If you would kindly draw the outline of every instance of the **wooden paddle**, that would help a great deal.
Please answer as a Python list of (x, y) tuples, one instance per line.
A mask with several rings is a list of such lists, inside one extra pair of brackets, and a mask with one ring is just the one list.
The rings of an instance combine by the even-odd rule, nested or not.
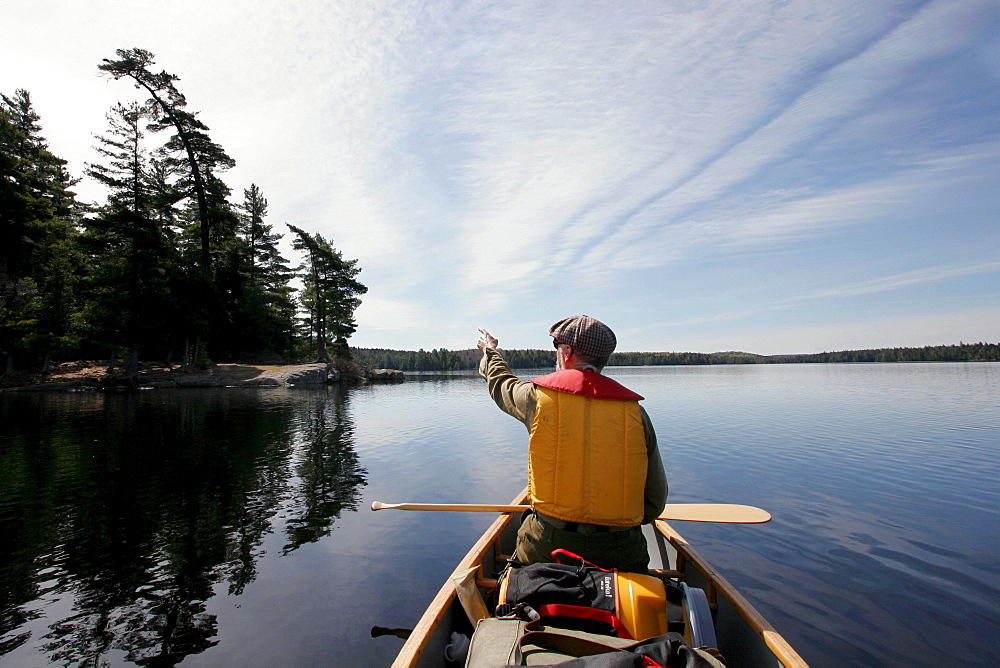
[[(770, 521), (772, 515), (763, 509), (751, 506), (734, 504), (699, 504), (676, 503), (666, 504), (658, 519), (670, 521), (688, 521), (722, 523), (740, 523), (744, 524), (763, 523)], [(403, 503), (391, 504), (375, 501), (370, 505), (373, 511), (389, 509), (403, 510), (519, 513), (531, 508), (527, 505), (471, 504), (445, 504)]]

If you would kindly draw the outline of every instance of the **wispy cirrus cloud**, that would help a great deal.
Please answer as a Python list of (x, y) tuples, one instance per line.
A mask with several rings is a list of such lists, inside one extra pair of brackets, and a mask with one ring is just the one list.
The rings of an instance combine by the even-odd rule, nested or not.
[[(714, 157), (682, 182), (659, 192), (651, 188), (646, 202), (618, 216), (621, 226), (610, 239), (586, 255), (585, 262), (627, 266), (635, 261), (634, 247), (659, 234), (672, 241), (684, 237), (689, 243), (669, 244), (674, 252), (649, 257), (674, 258), (679, 249), (690, 249), (699, 238), (714, 245), (761, 243), (786, 240), (789, 236), (869, 218), (900, 199), (907, 185), (880, 183), (899, 172), (914, 168), (917, 164), (894, 164), (885, 171), (865, 174), (866, 179), (847, 188), (838, 183), (824, 183), (813, 173), (789, 180), (805, 185), (804, 197), (792, 190), (788, 200), (774, 202), (769, 211), (730, 210), (729, 223), (720, 225), (704, 215), (704, 209), (717, 209), (731, 191), (741, 191), (727, 199), (746, 197), (746, 183), (764, 170), (795, 160), (806, 145), (819, 142), (847, 121), (873, 113), (886, 113), (878, 102), (891, 94), (905, 73), (946, 52), (965, 26), (966, 18), (945, 13), (945, 6), (938, 4), (892, 27), (879, 30), (853, 54), (818, 74), (803, 91), (762, 126)], [(869, 139), (857, 136), (859, 143)]]
[(687, 327), (706, 324), (746, 319), (763, 313), (790, 308), (803, 303), (831, 300), (869, 295), (972, 276), (987, 274), (1000, 274), (1000, 261), (967, 265), (948, 265), (928, 267), (828, 287), (765, 300), (758, 306), (737, 311), (719, 312), (697, 317), (656, 323), (650, 326), (660, 328)]
[(1000, 261), (967, 265), (948, 265), (929, 267), (855, 283), (832, 287), (797, 296), (795, 300), (808, 300), (851, 297), (907, 288), (912, 286), (945, 281), (957, 278), (987, 274), (996, 274), (1000, 277)]
[[(831, 9), (812, 29), (841, 34), (835, 50), (809, 31), (810, 23), (798, 13), (726, 11), (722, 21), (711, 7), (698, 12), (662, 17), (662, 43), (631, 44), (630, 38), (648, 34), (650, 17), (616, 11), (604, 16), (559, 14), (557, 26), (546, 22), (546, 15), (531, 15), (532, 23), (509, 35), (502, 28), (488, 34), (477, 55), (487, 64), (450, 99), (457, 113), (443, 127), (463, 142), (461, 165), (466, 205), (460, 212), (458, 255), (467, 259), (466, 282), (474, 289), (490, 286), (517, 291), (577, 265), (631, 267), (649, 235), (709, 205), (769, 165), (780, 162), (842, 118), (857, 114), (872, 97), (892, 86), (892, 67), (860, 86), (846, 83), (896, 49), (888, 43), (908, 17), (882, 16), (858, 26), (856, 16)], [(596, 22), (604, 26), (597, 38), (579, 48), (578, 34)], [(658, 256), (644, 253), (642, 264), (655, 263)]]

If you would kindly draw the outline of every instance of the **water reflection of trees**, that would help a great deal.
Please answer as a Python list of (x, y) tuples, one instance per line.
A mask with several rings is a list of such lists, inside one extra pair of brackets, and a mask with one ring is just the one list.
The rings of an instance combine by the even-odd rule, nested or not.
[(353, 425), (345, 408), (347, 393), (342, 391), (333, 399), (335, 410), (329, 410), (329, 405), (317, 406), (302, 432), (301, 457), (297, 458), (296, 469), (298, 488), (292, 492), (292, 506), (299, 511), (288, 520), (285, 530), (288, 540), (283, 552), (287, 554), (305, 544), (317, 541), (330, 533), (333, 520), (339, 517), (343, 510), (356, 510), (359, 497), (359, 488), (366, 483), (366, 472), (361, 466), (353, 446)]
[(268, 535), (284, 531), (283, 555), (328, 535), (344, 510), (355, 510), (367, 475), (354, 452), (348, 390), (333, 388), (272, 397), (235, 392), (186, 392), (102, 397), (103, 411), (58, 416), (59, 428), (24, 419), (14, 439), (0, 449), (0, 470), (25, 478), (0, 490), (0, 508), (18, 503), (20, 516), (0, 515), (0, 530), (15, 537), (15, 546), (0, 553), (0, 656), (29, 641), (23, 625), (34, 616), (45, 615), (45, 601), (72, 599), (72, 613), (52, 622), (40, 648), (50, 661), (98, 666), (109, 652), (140, 665), (173, 665), (216, 644), (217, 620), (205, 606), (220, 583), (228, 583), (229, 595), (239, 595), (255, 579)]

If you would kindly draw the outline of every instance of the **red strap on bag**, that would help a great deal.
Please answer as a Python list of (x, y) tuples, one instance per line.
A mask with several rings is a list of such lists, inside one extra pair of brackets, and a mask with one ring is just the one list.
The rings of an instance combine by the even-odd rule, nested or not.
[(619, 618), (611, 612), (597, 608), (560, 604), (547, 604), (539, 607), (538, 612), (542, 617), (551, 616), (558, 616), (575, 618), (588, 619), (608, 624), (614, 628), (619, 638), (628, 639), (634, 639)]
[(615, 572), (614, 569), (605, 569), (590, 562), (578, 555), (562, 548), (558, 548), (550, 553), (557, 563), (563, 564), (559, 557), (567, 557), (578, 561), (604, 572)]

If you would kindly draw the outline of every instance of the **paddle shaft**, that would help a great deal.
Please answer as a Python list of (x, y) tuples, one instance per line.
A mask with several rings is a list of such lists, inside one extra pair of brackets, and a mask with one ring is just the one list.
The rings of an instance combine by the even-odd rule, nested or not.
[(404, 510), (429, 511), (481, 512), (491, 512), (510, 513), (523, 512), (531, 507), (527, 505), (495, 504), (440, 504), (418, 503), (405, 503), (391, 504), (374, 501), (371, 507), (373, 511), (389, 509)]
[[(732, 504), (667, 504), (657, 519), (671, 521), (693, 521), (723, 523), (761, 523), (769, 521), (771, 517), (767, 511), (751, 506)], [(520, 513), (531, 508), (527, 505), (495, 504), (444, 504), (404, 503), (390, 504), (374, 501), (371, 506), (373, 511), (388, 509), (427, 511)]]

